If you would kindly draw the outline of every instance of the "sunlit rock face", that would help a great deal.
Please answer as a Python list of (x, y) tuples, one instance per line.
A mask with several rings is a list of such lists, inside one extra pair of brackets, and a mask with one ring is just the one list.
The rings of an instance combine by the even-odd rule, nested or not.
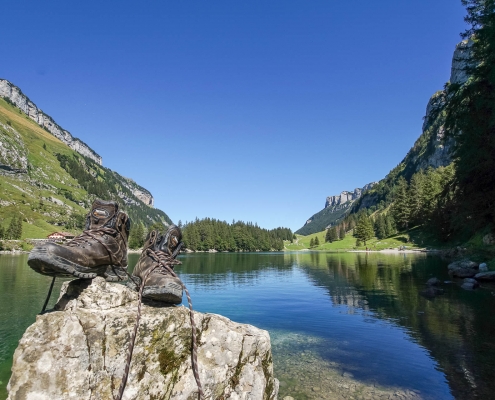
[[(53, 311), (37, 317), (36, 322), (27, 329), (15, 351), (11, 378), (8, 385), (9, 399), (112, 399), (117, 393), (124, 371), (128, 341), (136, 320), (137, 304), (137, 293), (120, 284), (109, 284), (102, 277), (91, 280), (76, 280), (64, 284), (59, 300)], [(219, 315), (194, 312), (197, 336), (199, 373), (206, 399), (277, 399), (278, 382), (274, 377), (269, 333), (247, 324), (239, 324)], [(142, 309), (142, 315), (126, 388), (122, 399), (198, 399), (198, 389), (191, 367), (191, 325), (188, 309), (184, 307), (167, 307), (157, 303), (145, 303)]]
[(23, 112), (38, 124), (71, 148), (81, 154), (93, 160), (101, 165), (102, 163), (102, 158), (93, 150), (81, 140), (74, 137), (67, 131), (60, 127), (51, 117), (47, 115), (41, 110), (16, 86), (4, 79), (0, 79), (0, 96), (6, 98), (15, 105)]

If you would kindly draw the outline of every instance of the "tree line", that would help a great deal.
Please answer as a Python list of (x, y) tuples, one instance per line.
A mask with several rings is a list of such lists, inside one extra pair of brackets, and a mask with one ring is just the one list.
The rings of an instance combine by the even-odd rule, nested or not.
[(22, 217), (19, 215), (12, 217), (12, 218), (6, 230), (1, 224), (0, 227), (0, 239), (15, 240), (21, 239), (22, 235)]
[(256, 224), (250, 222), (234, 221), (230, 224), (224, 221), (208, 218), (201, 220), (197, 219), (193, 222), (187, 223), (182, 227), (183, 239), (186, 248), (195, 251), (207, 251), (211, 249), (219, 251), (281, 251), (284, 247), (283, 240), (293, 241), (293, 232), (288, 228), (284, 228), (280, 227), (275, 229), (269, 230), (261, 228)]

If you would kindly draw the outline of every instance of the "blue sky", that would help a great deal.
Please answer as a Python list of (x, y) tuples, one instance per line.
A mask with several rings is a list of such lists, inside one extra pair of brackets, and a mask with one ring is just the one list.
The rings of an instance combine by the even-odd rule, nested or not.
[(77, 2), (53, 0), (46, 2), (3, 2), (0, 75), (20, 87), (36, 104), (72, 134), (84, 141), (103, 157), (103, 165), (133, 179), (153, 193), (157, 207), (165, 211), (175, 222), (206, 217), (257, 222), (263, 228), (286, 226), (296, 231), (310, 216), (323, 208), (326, 197), (379, 180), (400, 162), (419, 136), (428, 98), (449, 80), (453, 50), (466, 26), (460, 0), (296, 1), (221, 0), (181, 1), (93, 1)]

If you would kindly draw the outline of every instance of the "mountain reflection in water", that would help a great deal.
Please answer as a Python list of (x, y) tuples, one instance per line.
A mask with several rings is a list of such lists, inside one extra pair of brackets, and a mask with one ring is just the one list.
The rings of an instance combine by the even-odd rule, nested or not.
[[(269, 331), (272, 339), (275, 373), (281, 382), (280, 399), (289, 394), (298, 399), (364, 397), (378, 398), (382, 390), (399, 391), (404, 398), (450, 399), (492, 398), (495, 391), (494, 374), (495, 298), (490, 287), (471, 292), (463, 291), (457, 283), (442, 285), (446, 293), (430, 301), (419, 294), (431, 276), (448, 281), (446, 262), (437, 257), (424, 254), (339, 253), (295, 252), (291, 253), (198, 253), (179, 256), (183, 264), (175, 268), (191, 292), (194, 308), (199, 311), (222, 314), (237, 322), (249, 323)], [(0, 397), (5, 394), (13, 352), (24, 330), (33, 322), (43, 302), (50, 279), (34, 273), (26, 266), (26, 256), (0, 255), (0, 377)], [(55, 302), (61, 284), (58, 280), (51, 303)], [(140, 255), (130, 254), (129, 263), (132, 267)]]

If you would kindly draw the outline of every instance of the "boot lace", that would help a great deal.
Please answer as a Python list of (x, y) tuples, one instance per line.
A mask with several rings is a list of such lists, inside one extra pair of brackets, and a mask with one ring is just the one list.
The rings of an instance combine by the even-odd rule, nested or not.
[(89, 238), (91, 238), (95, 240), (101, 244), (107, 251), (110, 257), (110, 261), (112, 265), (122, 266), (121, 260), (117, 260), (116, 256), (105, 242), (106, 235), (116, 237), (119, 232), (115, 229), (107, 227), (103, 227), (99, 228), (86, 230), (80, 235), (76, 237), (67, 244), (68, 247), (79, 247), (85, 244), (91, 245)]
[(179, 253), (182, 243), (180, 243), (177, 249), (171, 256), (162, 251), (154, 251), (150, 248), (146, 249), (147, 254), (154, 262), (153, 267), (148, 269), (139, 286), (130, 274), (126, 272), (129, 277), (139, 289), (138, 298), (138, 307), (135, 327), (130, 338), (127, 353), (127, 359), (121, 384), (117, 396), (113, 399), (121, 400), (126, 385), (136, 338), (141, 315), (142, 294), (146, 281), (151, 273), (154, 271), (161, 274), (169, 274), (179, 279), (188, 299), (190, 321), (192, 330), (192, 367), (195, 380), (197, 384), (199, 399), (204, 400), (204, 394), (199, 375), (197, 359), (196, 326), (194, 321), (192, 301), (188, 289), (173, 270), (174, 266), (183, 264), (174, 258)]

